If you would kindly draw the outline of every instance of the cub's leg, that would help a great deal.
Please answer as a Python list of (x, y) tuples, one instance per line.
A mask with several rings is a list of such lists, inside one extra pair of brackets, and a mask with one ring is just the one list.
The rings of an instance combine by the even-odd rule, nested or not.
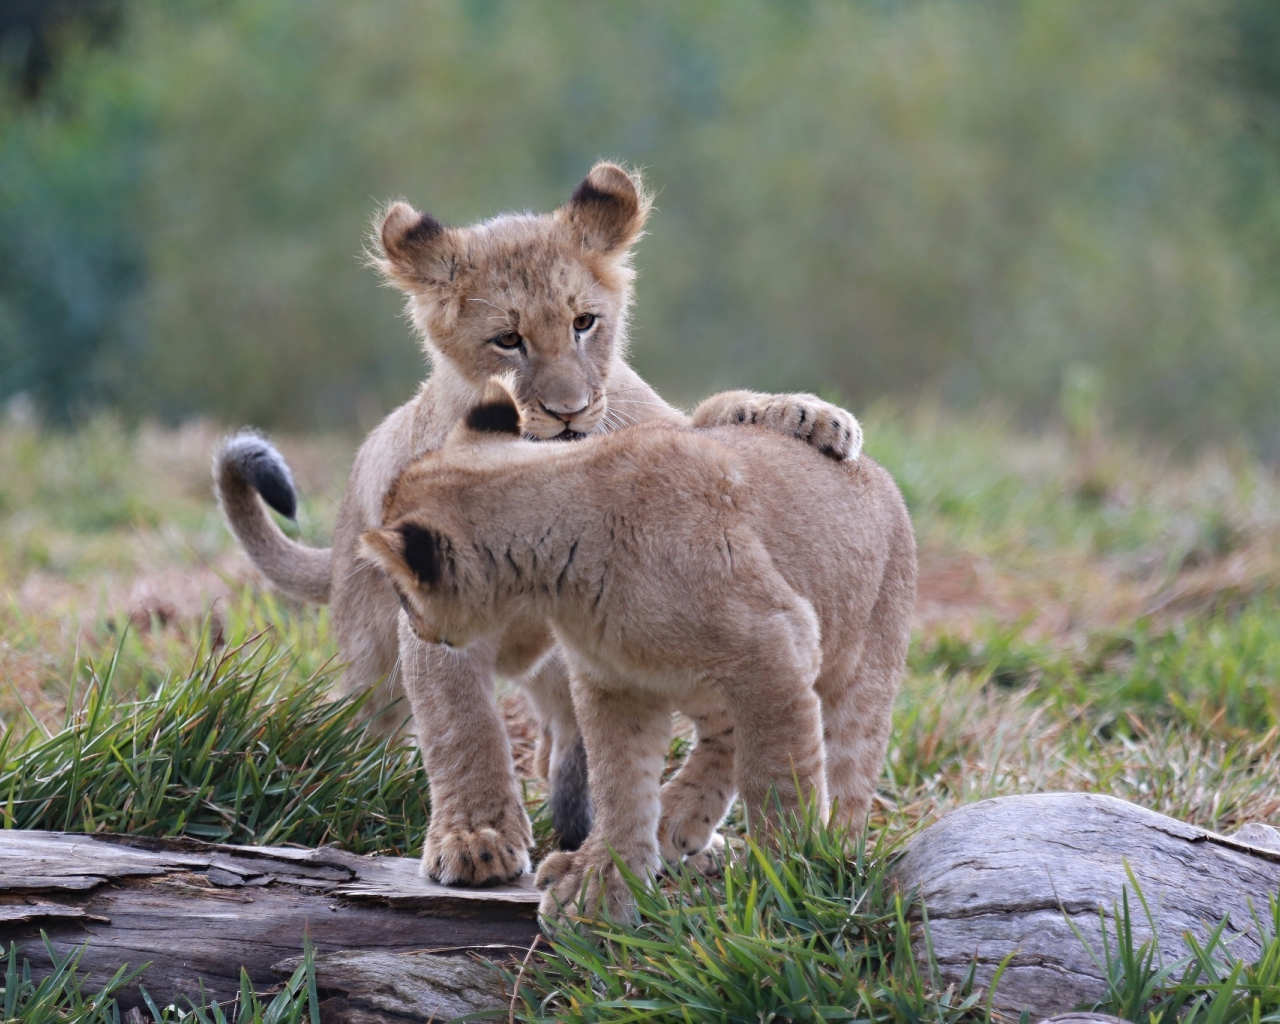
[[(753, 832), (765, 825), (785, 825), (791, 815), (800, 812), (800, 799), (815, 801), (817, 811), (824, 819), (828, 812), (821, 704), (814, 688), (822, 657), (817, 619), (810, 604), (789, 590), (775, 572), (777, 586), (772, 591), (773, 610), (763, 615), (759, 605), (736, 612), (731, 608), (724, 609), (725, 620), (736, 618), (748, 628), (734, 641), (733, 630), (724, 630), (727, 644), (718, 687), (725, 696), (734, 725), (735, 777)], [(780, 599), (787, 604), (781, 610), (776, 605)]]
[(633, 695), (617, 684), (606, 690), (593, 678), (574, 681), (573, 696), (587, 750), (591, 788), (595, 803), (596, 821), (580, 850), (550, 854), (540, 866), (536, 883), (546, 891), (539, 910), (546, 917), (593, 915), (600, 909), (611, 919), (622, 920), (633, 916), (633, 902), (628, 888), (611, 855), (615, 853), (630, 870), (641, 876), (656, 872), (660, 865), (657, 834), (660, 811), (660, 782), (671, 725), (671, 707), (653, 694)]
[(892, 713), (897, 680), (896, 674), (882, 671), (882, 660), (874, 648), (883, 646), (881, 637), (871, 638), (863, 659), (824, 674), (817, 686), (821, 694), (826, 746), (828, 788), (833, 805), (834, 820), (851, 826), (855, 834), (863, 828), (884, 762), (892, 721)]
[(793, 674), (789, 680), (770, 683), (758, 678), (737, 688), (741, 698), (734, 705), (736, 747), (735, 772), (751, 830), (755, 833), (763, 824), (785, 827), (792, 815), (801, 816), (800, 799), (814, 800), (819, 818), (826, 818), (829, 808), (824, 761), (821, 704), (809, 680), (799, 679)]
[(899, 537), (891, 546), (891, 556), (859, 650), (841, 661), (833, 654), (831, 666), (825, 667), (816, 687), (822, 701), (826, 742), (828, 783), (837, 821), (862, 831), (884, 763), (892, 722), (893, 708), (907, 654), (915, 598), (916, 566), (913, 540)]
[(541, 768), (549, 783), (549, 798), (552, 823), (561, 838), (562, 849), (578, 849), (590, 831), (592, 816), (591, 796), (588, 781), (586, 752), (572, 703), (569, 675), (558, 645), (535, 669), (521, 680), (543, 727), (543, 736), (540, 740), (540, 757), (545, 752), (546, 762)]
[(772, 395), (746, 391), (728, 391), (709, 397), (692, 414), (692, 424), (696, 427), (706, 427), (744, 424), (758, 424), (806, 441), (826, 454), (840, 460), (858, 458), (862, 448), (863, 434), (858, 420), (845, 410), (806, 393)]
[(364, 704), (363, 711), (373, 731), (380, 736), (394, 735), (409, 721), (411, 714), (396, 666), (399, 642), (396, 623), (401, 610), (395, 592), (378, 569), (367, 563), (355, 563), (354, 569), (349, 559), (337, 558), (332, 596), (331, 614), (341, 656), (348, 664), (339, 682), (345, 696), (378, 687)]
[(708, 849), (718, 826), (728, 811), (736, 790), (734, 775), (734, 725), (727, 708), (717, 703), (708, 703), (699, 707), (682, 705), (681, 709), (693, 719), (697, 741), (677, 773), (662, 789), (662, 815), (658, 831), (661, 854), (665, 862), (672, 864)]
[(419, 641), (401, 612), (400, 623), (401, 666), (430, 786), (432, 814), (424, 846), (422, 872), (443, 883), (477, 885), (508, 880), (528, 870), (532, 833), (513, 766), (506, 730), (496, 703), (493, 681), (496, 653), (491, 643), (477, 644), (463, 652)]

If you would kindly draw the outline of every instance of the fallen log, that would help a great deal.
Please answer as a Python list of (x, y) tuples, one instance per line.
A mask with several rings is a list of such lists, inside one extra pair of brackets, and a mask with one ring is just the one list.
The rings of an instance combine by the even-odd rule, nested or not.
[(1122, 1018), (1104, 1014), (1085, 1012), (1073, 1012), (1052, 1017), (1038, 1023), (1041, 1024), (1131, 1024)]
[[(52, 966), (40, 934), (44, 931), (59, 959), (89, 942), (79, 966), (91, 988), (102, 985), (122, 963), (150, 965), (139, 981), (160, 1005), (185, 999), (234, 999), (242, 966), (258, 990), (268, 990), (296, 967), (305, 934), (312, 939), (325, 1019), (370, 1022), (447, 1017), (502, 1005), (508, 998), (496, 971), (467, 953), (495, 958), (523, 954), (537, 935), (538, 894), (530, 882), (486, 889), (446, 888), (420, 878), (414, 859), (357, 856), (333, 849), (259, 848), (133, 837), (0, 830), (0, 943), (17, 943), (37, 974)], [(1131, 918), (1139, 943), (1154, 936), (1167, 963), (1185, 956), (1184, 932), (1202, 940), (1225, 917), (1232, 955), (1248, 960), (1260, 952), (1257, 918), (1266, 923), (1270, 898), (1280, 892), (1280, 830), (1256, 823), (1224, 837), (1113, 798), (1086, 794), (1044, 794), (989, 800), (954, 811), (916, 837), (892, 869), (896, 884), (927, 912), (932, 953), (944, 983), (959, 983), (976, 960), (978, 985), (987, 986), (1001, 962), (1010, 957), (992, 1002), (998, 1010), (1040, 1019), (1100, 1000), (1107, 993), (1102, 974), (1072, 925), (1101, 957), (1104, 946), (1099, 911), (1110, 918), (1129, 889)], [(123, 1008), (141, 1004), (137, 985), (118, 994)], [(1149, 922), (1132, 889), (1131, 872), (1152, 912)], [(928, 956), (917, 908), (916, 955)]]
[[(260, 992), (279, 984), (274, 967), (301, 953), (305, 934), (318, 952), (318, 984), (333, 975), (337, 1010), (350, 995), (354, 1014), (333, 1014), (331, 1019), (376, 1019), (380, 1009), (394, 1014), (392, 997), (377, 992), (377, 972), (399, 964), (412, 990), (405, 993), (406, 1015), (437, 1013), (439, 1018), (503, 1004), (497, 972), (465, 954), (477, 951), (491, 957), (522, 956), (536, 936), (538, 895), (531, 882), (483, 889), (446, 888), (421, 878), (414, 859), (358, 856), (330, 848), (315, 850), (229, 846), (187, 840), (0, 830), (0, 943), (17, 943), (37, 974), (52, 967), (40, 934), (43, 930), (60, 959), (89, 942), (78, 969), (88, 973), (87, 986), (101, 987), (123, 962), (135, 967), (151, 962), (139, 981), (159, 1005), (204, 997), (225, 1001), (237, 995), (242, 966)], [(362, 973), (349, 962), (324, 957), (353, 950), (367, 957)], [(141, 1004), (136, 984), (118, 995), (124, 1008)], [(383, 990), (396, 988), (384, 977)]]
[[(401, 953), (351, 951), (316, 955), (315, 966), (318, 989), (324, 993), (318, 1009), (325, 1024), (399, 1024), (410, 1021), (447, 1020), (480, 1010), (508, 1007), (512, 996), (492, 964), (461, 956), (446, 957), (420, 951)], [(299, 956), (274, 965), (273, 970), (281, 979), (289, 977), (303, 961)]]
[[(1099, 911), (1108, 917), (1108, 935), (1115, 942), (1113, 913), (1128, 888), (1131, 921), (1139, 944), (1154, 936), (1166, 965), (1189, 955), (1182, 935), (1190, 931), (1202, 943), (1221, 920), (1228, 920), (1224, 935), (1232, 955), (1250, 962), (1261, 949), (1257, 922), (1269, 925), (1271, 900), (1280, 892), (1280, 830), (1251, 823), (1232, 836), (1222, 836), (1111, 797), (1063, 793), (996, 798), (957, 809), (918, 835), (891, 870), (901, 891), (914, 893), (927, 912), (931, 948), (944, 982), (960, 983), (976, 957), (978, 984), (986, 987), (1005, 958), (1013, 954), (996, 988), (993, 1006), (1014, 1015), (1027, 1008), (1034, 1020), (1100, 1001), (1107, 991), (1102, 972), (1071, 927), (1077, 929), (1101, 959), (1105, 948)], [(1150, 922), (1129, 877), (1130, 870), (1152, 914)], [(913, 944), (922, 960), (927, 951), (919, 929)]]

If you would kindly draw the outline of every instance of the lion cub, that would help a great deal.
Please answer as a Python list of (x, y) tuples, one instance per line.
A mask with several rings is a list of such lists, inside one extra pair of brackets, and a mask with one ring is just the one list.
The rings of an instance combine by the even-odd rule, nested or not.
[[(867, 457), (839, 463), (790, 438), (750, 426), (706, 430), (656, 422), (556, 447), (520, 439), (521, 414), (506, 386), (496, 381), (441, 447), (405, 469), (385, 498), (382, 527), (362, 534), (362, 554), (385, 570), (421, 639), (458, 648), (492, 641), (515, 615), (535, 613), (551, 621), (571, 667), (573, 702), (583, 733), (597, 818), (581, 850), (549, 856), (538, 871), (545, 914), (594, 908), (601, 896), (611, 917), (630, 913), (630, 896), (609, 851), (638, 873), (706, 848), (737, 790), (753, 824), (796, 809), (801, 795), (856, 826), (866, 815), (886, 749), (893, 702), (905, 658), (916, 583), (915, 543), (907, 510), (891, 476)], [(697, 726), (697, 743), (674, 780), (659, 788), (674, 710), (686, 712)]]

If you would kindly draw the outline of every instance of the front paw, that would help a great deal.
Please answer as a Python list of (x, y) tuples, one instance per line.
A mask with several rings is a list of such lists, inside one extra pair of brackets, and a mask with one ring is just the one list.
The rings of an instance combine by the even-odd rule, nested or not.
[(504, 828), (483, 827), (475, 829), (465, 828), (429, 830), (426, 838), (421, 869), (423, 874), (445, 885), (485, 886), (509, 881), (529, 871), (531, 867), (529, 853), (531, 839), (526, 830), (518, 827)]
[(658, 829), (658, 837), (662, 859), (665, 863), (674, 865), (704, 850), (717, 836), (715, 831), (724, 812), (696, 805), (691, 808), (681, 807), (682, 801), (670, 798), (664, 792), (664, 813)]
[[(577, 918), (593, 919), (602, 916), (616, 922), (634, 922), (636, 917), (634, 900), (630, 889), (605, 845), (590, 842), (578, 851), (553, 853), (542, 861), (536, 877), (536, 884), (545, 891), (538, 911), (546, 919), (568, 921)], [(651, 865), (642, 864), (635, 866), (640, 873), (650, 870)]]
[(859, 421), (846, 410), (806, 393), (771, 395), (745, 391), (724, 393), (710, 398), (694, 413), (693, 424), (700, 427), (739, 424), (757, 424), (805, 441), (822, 452), (838, 460), (856, 460), (862, 451), (863, 435)]
[(713, 834), (707, 845), (701, 850), (686, 857), (684, 863), (688, 868), (705, 877), (714, 878), (721, 875), (726, 857), (726, 842), (723, 835), (717, 832)]
[(792, 404), (785, 414), (787, 421), (797, 424), (792, 432), (805, 439), (820, 451), (834, 459), (853, 461), (860, 456), (863, 443), (863, 432), (859, 421), (847, 410), (807, 395), (791, 396)]

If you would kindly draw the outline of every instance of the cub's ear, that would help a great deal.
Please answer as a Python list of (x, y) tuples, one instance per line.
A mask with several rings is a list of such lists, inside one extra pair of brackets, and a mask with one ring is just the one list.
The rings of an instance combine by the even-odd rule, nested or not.
[(570, 227), (579, 238), (583, 248), (607, 255), (625, 252), (641, 235), (651, 207), (652, 201), (637, 173), (630, 173), (618, 165), (610, 162), (600, 162), (595, 165), (587, 176), (577, 187), (568, 202), (556, 211), (556, 216)]
[(378, 219), (380, 226), (375, 228), (370, 251), (371, 260), (391, 283), (404, 290), (423, 285), (441, 287), (452, 285), (457, 277), (459, 250), (455, 231), (444, 226), (429, 213), (421, 213), (404, 201), (395, 201), (387, 206)]
[(479, 441), (501, 439), (508, 440), (521, 437), (523, 424), (522, 415), (510, 385), (502, 377), (492, 377), (487, 382), (480, 401), (472, 407), (455, 431), (457, 440)]
[(447, 558), (447, 542), (441, 534), (414, 523), (403, 523), (397, 527), (368, 530), (360, 536), (359, 555), (378, 566), (402, 589), (422, 589), (435, 587), (440, 583)]

